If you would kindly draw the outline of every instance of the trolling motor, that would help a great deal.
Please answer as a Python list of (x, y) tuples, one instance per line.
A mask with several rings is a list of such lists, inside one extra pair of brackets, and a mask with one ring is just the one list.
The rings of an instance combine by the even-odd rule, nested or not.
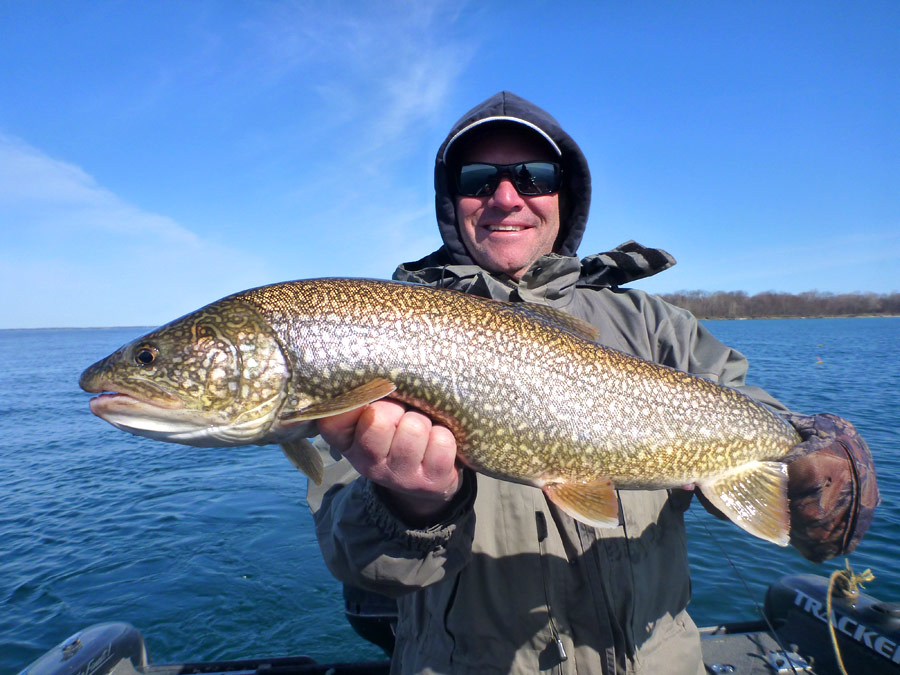
[(116, 622), (96, 624), (74, 634), (59, 644), (21, 671), (18, 675), (75, 675), (80, 673), (103, 675), (109, 672), (121, 662), (126, 661), (134, 668), (141, 668), (148, 664), (147, 650), (141, 633), (135, 628), (127, 623)]
[(818, 575), (804, 574), (783, 577), (769, 587), (765, 599), (765, 614), (783, 644), (797, 645), (800, 653), (814, 664), (815, 672), (841, 672), (830, 634), (834, 635), (845, 672), (850, 673), (900, 673), (900, 603), (880, 601), (857, 590), (857, 584), (848, 584), (846, 577), (834, 585), (830, 613), (828, 607), (829, 579)]

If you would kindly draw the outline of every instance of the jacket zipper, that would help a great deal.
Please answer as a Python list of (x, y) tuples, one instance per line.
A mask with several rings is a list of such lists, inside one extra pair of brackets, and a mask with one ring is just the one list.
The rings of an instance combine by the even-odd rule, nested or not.
[(544, 588), (545, 598), (551, 635), (554, 640), (560, 661), (557, 672), (562, 673), (562, 665), (568, 658), (555, 621), (550, 598), (549, 577), (549, 562), (547, 556), (545, 541), (549, 533), (545, 514), (539, 510), (535, 512), (542, 571), (542, 579)]

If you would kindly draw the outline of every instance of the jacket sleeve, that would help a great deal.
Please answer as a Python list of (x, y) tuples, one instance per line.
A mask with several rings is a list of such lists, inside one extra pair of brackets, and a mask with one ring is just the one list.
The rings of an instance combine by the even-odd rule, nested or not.
[[(327, 451), (323, 451), (326, 467), (322, 485), (317, 486), (309, 482), (307, 500), (314, 517), (317, 537), (326, 565), (337, 579), (347, 584), (392, 597), (398, 597), (438, 581), (459, 571), (470, 560), (475, 521), (473, 507), (475, 495), (475, 479), (469, 470), (463, 471), (463, 484), (446, 519), (426, 529), (415, 529), (407, 526), (392, 512), (380, 495), (378, 486), (357, 474), (345, 459), (335, 462)], [(325, 445), (317, 438), (317, 448)]]

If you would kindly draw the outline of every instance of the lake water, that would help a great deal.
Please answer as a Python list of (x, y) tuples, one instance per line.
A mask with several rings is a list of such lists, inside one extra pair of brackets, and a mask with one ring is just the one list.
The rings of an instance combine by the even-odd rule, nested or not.
[[(0, 331), (0, 673), (14, 673), (61, 640), (94, 622), (126, 620), (144, 632), (154, 662), (231, 658), (279, 654), (307, 654), (322, 662), (380, 657), (382, 652), (359, 639), (345, 623), (340, 588), (321, 562), (305, 500), (305, 478), (290, 465), (277, 448), (200, 449), (164, 444), (122, 433), (88, 413), (89, 396), (78, 389), (77, 380), (83, 368), (143, 332), (138, 329)], [(900, 318), (725, 321), (706, 323), (713, 333), (751, 358), (750, 382), (761, 385), (798, 412), (833, 412), (852, 420), (873, 448), (884, 502), (866, 539), (849, 559), (857, 572), (870, 567), (877, 578), (867, 588), (878, 597), (900, 601), (900, 571), (897, 564), (900, 529), (900, 441), (897, 430), (900, 371)], [(695, 505), (688, 518), (694, 589), (692, 613), (698, 624), (752, 618), (767, 585), (781, 575), (796, 572), (830, 573), (843, 559), (819, 566), (805, 561), (792, 550), (769, 545), (711, 517)]]

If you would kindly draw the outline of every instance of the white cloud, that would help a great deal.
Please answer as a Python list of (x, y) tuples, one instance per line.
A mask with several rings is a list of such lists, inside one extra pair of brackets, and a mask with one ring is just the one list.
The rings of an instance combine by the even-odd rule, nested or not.
[(49, 156), (21, 140), (0, 133), (0, 229), (7, 233), (0, 261), (0, 305), (4, 306), (0, 327), (29, 327), (71, 325), (144, 325), (160, 323), (230, 292), (261, 282), (265, 277), (265, 264), (252, 255), (199, 236), (167, 216), (144, 210), (116, 196), (78, 166)]
[(144, 211), (124, 201), (97, 183), (95, 179), (78, 166), (50, 157), (19, 139), (0, 133), (0, 206), (4, 208), (3, 219), (10, 219), (15, 215), (22, 219), (21, 226), (55, 229), (57, 233), (76, 233), (81, 237), (92, 231), (138, 237), (143, 233), (152, 232), (154, 238), (173, 245), (196, 247), (201, 243), (196, 236), (167, 217)]
[[(225, 111), (219, 120), (230, 132), (220, 155), (246, 168), (253, 193), (265, 202), (262, 216), (237, 235), (241, 214), (230, 224), (230, 236), (248, 237), (240, 246), (223, 244), (209, 223), (181, 223), (153, 204), (137, 204), (114, 193), (81, 167), (0, 132), (0, 228), (17, 231), (0, 252), (2, 282), (0, 326), (151, 324), (162, 322), (231, 291), (282, 279), (323, 274), (389, 275), (397, 261), (418, 258), (441, 244), (434, 223), (430, 170), (432, 146), (446, 131), (446, 114), (463, 72), (477, 51), (479, 38), (454, 29), (462, 9), (454, 2), (399, 2), (336, 8), (306, 1), (264, 5), (225, 37), (217, 28), (202, 50), (193, 54), (191, 68), (170, 67), (163, 89), (169, 98), (201, 89)], [(27, 290), (13, 298), (11, 282)], [(296, 110), (295, 115), (270, 115), (273, 111)]]
[[(413, 128), (431, 123), (444, 108), (450, 93), (476, 50), (478, 39), (470, 36), (467, 43), (452, 38), (450, 27), (458, 18), (462, 8), (458, 2), (402, 2), (355, 5), (340, 11), (311, 2), (274, 4), (270, 12), (245, 27), (252, 35), (249, 50), (255, 58), (247, 60), (244, 77), (274, 87), (300, 87), (319, 97), (302, 111), (317, 110), (317, 123), (331, 130), (338, 126), (347, 128), (348, 134), (329, 136), (333, 150), (344, 146), (356, 156), (376, 153), (388, 160), (396, 157), (384, 153)], [(317, 130), (306, 128), (303, 132), (314, 135)]]
[(317, 223), (324, 231), (316, 235), (319, 250), (329, 252), (323, 260), (309, 260), (311, 264), (340, 273), (389, 275), (398, 261), (419, 258), (441, 244), (435, 225), (431, 171), (433, 152), (449, 126), (446, 116), (453, 95), (482, 38), (468, 33), (464, 42), (452, 28), (461, 10), (458, 2), (407, 2), (377, 3), (342, 11), (316, 3), (301, 2), (274, 5), (270, 12), (247, 26), (255, 59), (244, 75), (269, 87), (309, 93), (307, 100), (296, 94), (298, 126), (287, 135), (280, 129), (281, 143), (288, 143), (298, 158), (308, 158), (286, 168), (294, 172), (286, 197), (310, 223)]

